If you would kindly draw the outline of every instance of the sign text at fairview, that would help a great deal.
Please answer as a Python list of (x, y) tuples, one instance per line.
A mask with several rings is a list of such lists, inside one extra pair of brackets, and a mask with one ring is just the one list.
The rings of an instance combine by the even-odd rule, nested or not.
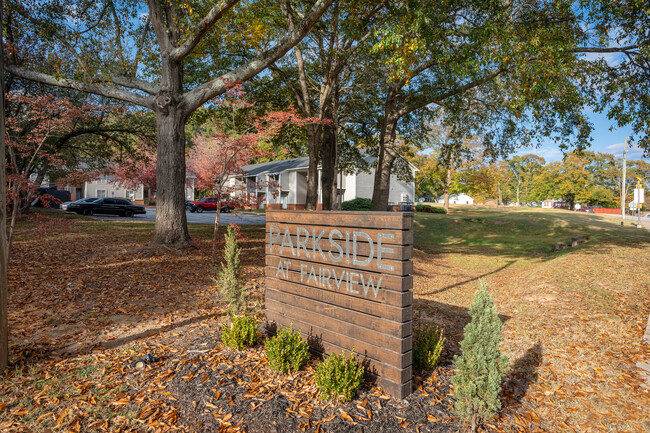
[(266, 240), (266, 295), (267, 321), (286, 327), (292, 324), (315, 349), (329, 353), (353, 350), (365, 361), (381, 387), (395, 397), (402, 398), (411, 393), (412, 335), (412, 290), (413, 218), (412, 213), (380, 212), (351, 212), (267, 211)]

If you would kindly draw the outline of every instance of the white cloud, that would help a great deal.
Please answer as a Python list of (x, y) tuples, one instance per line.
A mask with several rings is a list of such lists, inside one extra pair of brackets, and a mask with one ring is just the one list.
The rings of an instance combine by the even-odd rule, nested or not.
[[(634, 160), (643, 159), (643, 151), (633, 143), (628, 144), (627, 154), (626, 158), (629, 160)], [(618, 142), (610, 145), (606, 147), (606, 153), (612, 153), (615, 157), (620, 158), (624, 157), (623, 156), (624, 142)]]
[(547, 163), (553, 161), (558, 161), (563, 158), (563, 154), (561, 150), (555, 145), (547, 144), (549, 145), (543, 145), (539, 147), (530, 147), (522, 148), (516, 151), (514, 155), (522, 156), (528, 154), (534, 154), (538, 156), (543, 157)]

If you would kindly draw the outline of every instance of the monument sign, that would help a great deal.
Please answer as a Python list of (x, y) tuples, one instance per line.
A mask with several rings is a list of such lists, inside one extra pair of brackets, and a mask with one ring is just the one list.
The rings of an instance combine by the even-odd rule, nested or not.
[(268, 322), (300, 330), (303, 336), (314, 349), (328, 353), (354, 350), (372, 373), (377, 377), (377, 384), (386, 392), (397, 398), (403, 398), (412, 392), (412, 298), (413, 214), (393, 212), (282, 211), (268, 210), (266, 216), (266, 313)]

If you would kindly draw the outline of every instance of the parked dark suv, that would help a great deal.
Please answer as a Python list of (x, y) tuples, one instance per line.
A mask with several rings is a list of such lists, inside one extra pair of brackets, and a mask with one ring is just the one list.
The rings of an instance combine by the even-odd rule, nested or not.
[(82, 203), (76, 202), (69, 205), (67, 210), (69, 211), (88, 216), (98, 214), (96, 215), (107, 214), (120, 215), (126, 217), (131, 217), (135, 214), (145, 214), (146, 212), (145, 207), (134, 205), (130, 202), (128, 200), (116, 198), (103, 198), (89, 203)]

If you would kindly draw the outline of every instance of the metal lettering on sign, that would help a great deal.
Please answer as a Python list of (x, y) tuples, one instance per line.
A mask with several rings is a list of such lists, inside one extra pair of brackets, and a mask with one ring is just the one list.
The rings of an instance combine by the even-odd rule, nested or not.
[(300, 330), (304, 338), (316, 349), (328, 353), (353, 350), (364, 359), (380, 385), (387, 392), (401, 399), (411, 393), (412, 335), (412, 289), (413, 217), (412, 213), (382, 212), (349, 212), (267, 211), (266, 258), (266, 295), (267, 321), (282, 326), (291, 326)]

